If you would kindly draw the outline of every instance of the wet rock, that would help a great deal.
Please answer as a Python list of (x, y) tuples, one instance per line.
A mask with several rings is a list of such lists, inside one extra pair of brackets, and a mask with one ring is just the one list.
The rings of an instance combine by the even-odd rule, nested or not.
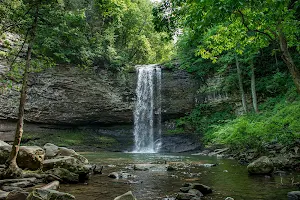
[(176, 197), (176, 200), (193, 200), (191, 199), (195, 200), (199, 200), (202, 198), (200, 197), (190, 193), (178, 193)]
[(198, 164), (198, 166), (205, 167), (213, 167), (218, 165), (216, 164)]
[(109, 174), (108, 177), (118, 179), (123, 179), (134, 178), (135, 176), (129, 173), (125, 172), (113, 172)]
[(190, 187), (182, 187), (181, 186), (180, 191), (184, 193), (188, 193), (188, 192), (190, 189)]
[(9, 193), (9, 192), (4, 191), (0, 190), (0, 200), (5, 200)]
[(128, 192), (115, 198), (114, 200), (136, 200), (136, 199), (133, 195), (131, 191), (128, 191)]
[(26, 200), (26, 199), (29, 194), (28, 192), (22, 191), (13, 191), (11, 192), (10, 192), (6, 198), (6, 200)]
[(74, 196), (67, 193), (59, 192), (55, 190), (41, 189), (37, 189), (33, 191), (29, 194), (29, 195), (26, 200), (60, 200), (72, 200), (76, 198)]
[(190, 194), (192, 194), (196, 196), (196, 197), (200, 197), (204, 196), (199, 190), (195, 189), (191, 189), (187, 192)]
[(62, 168), (56, 168), (49, 170), (44, 173), (49, 174), (56, 176), (54, 177), (60, 178), (57, 180), (61, 180), (65, 183), (78, 183), (79, 181), (79, 175), (69, 171), (69, 170)]
[(113, 172), (109, 174), (108, 177), (116, 179), (119, 179), (119, 174), (117, 172)]
[(263, 156), (258, 159), (254, 161), (247, 166), (248, 172), (251, 174), (269, 174), (273, 172), (274, 171), (274, 167), (272, 162), (268, 157), (264, 156)]
[(102, 174), (103, 166), (101, 165), (94, 165), (93, 169), (93, 173), (96, 174)]
[(148, 171), (146, 170), (155, 171), (167, 171), (169, 166), (170, 165), (164, 164), (137, 164), (135, 165), (134, 166), (134, 170), (139, 171)]
[(191, 188), (189, 189), (194, 189), (198, 190), (203, 194), (205, 195), (208, 194), (212, 193), (212, 189), (210, 187), (203, 184), (197, 183), (186, 183), (182, 186), (187, 187)]
[(292, 191), (287, 194), (288, 200), (300, 200), (300, 191)]

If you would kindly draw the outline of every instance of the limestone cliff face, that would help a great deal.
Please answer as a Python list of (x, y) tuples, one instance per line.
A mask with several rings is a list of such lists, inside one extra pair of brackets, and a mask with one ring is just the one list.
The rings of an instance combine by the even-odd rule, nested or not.
[[(76, 68), (59, 66), (55, 68), (49, 69), (41, 73), (31, 74), (29, 84), (28, 97), (25, 109), (25, 119), (29, 122), (49, 124), (64, 124), (75, 125), (98, 124), (108, 125), (121, 124), (129, 124), (133, 122), (133, 112), (135, 96), (136, 78), (135, 72), (127, 72), (113, 73), (106, 70), (101, 70), (96, 73), (83, 71)], [(196, 92), (199, 84), (188, 73), (181, 71), (172, 71), (164, 69), (162, 72), (162, 118), (166, 120), (179, 117), (190, 111), (195, 106)], [(0, 119), (4, 120), (11, 119), (16, 119), (18, 107), (19, 95), (18, 84), (14, 84), (12, 89), (1, 91), (0, 98)]]

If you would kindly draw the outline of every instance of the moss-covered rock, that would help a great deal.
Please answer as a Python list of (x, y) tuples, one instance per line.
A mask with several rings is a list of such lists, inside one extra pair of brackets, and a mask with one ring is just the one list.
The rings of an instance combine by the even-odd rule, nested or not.
[(269, 174), (273, 172), (274, 171), (274, 167), (272, 162), (267, 156), (263, 156), (259, 158), (251, 163), (247, 166), (248, 172), (251, 174)]

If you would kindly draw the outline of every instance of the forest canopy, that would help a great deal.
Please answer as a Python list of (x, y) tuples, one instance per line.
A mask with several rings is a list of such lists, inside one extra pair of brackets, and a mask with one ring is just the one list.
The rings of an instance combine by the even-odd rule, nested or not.
[[(48, 59), (57, 64), (71, 64), (85, 67), (94, 66), (120, 70), (125, 66), (128, 65), (162, 62), (169, 59), (172, 51), (172, 42), (169, 40), (166, 32), (157, 32), (154, 28), (152, 10), (153, 5), (150, 0), (53, 0), (49, 1), (41, 0), (34, 1), (20, 0), (1, 0), (0, 9), (0, 34), (4, 43), (6, 39), (4, 34), (9, 33), (18, 33), (24, 41), (27, 36), (27, 33), (33, 20), (35, 5), (40, 4), (38, 16), (39, 20), (34, 41), (33, 50), (33, 58), (38, 58), (42, 60)], [(9, 55), (2, 51), (1, 56), (9, 59)]]

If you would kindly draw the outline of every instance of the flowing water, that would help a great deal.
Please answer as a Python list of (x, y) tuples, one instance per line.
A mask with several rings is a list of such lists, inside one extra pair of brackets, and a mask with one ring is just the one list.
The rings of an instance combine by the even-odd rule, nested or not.
[[(112, 200), (116, 197), (130, 190), (131, 190), (138, 200), (162, 200), (168, 197), (174, 197), (183, 183), (188, 182), (198, 182), (212, 187), (213, 193), (202, 199), (224, 200), (228, 196), (232, 197), (236, 200), (283, 200), (287, 199), (287, 192), (298, 189), (292, 186), (292, 179), (296, 182), (300, 181), (300, 173), (288, 173), (285, 175), (261, 176), (249, 176), (246, 167), (238, 164), (235, 160), (219, 159), (212, 157), (197, 156), (188, 154), (145, 154), (123, 153), (83, 153), (91, 162), (102, 164), (104, 167), (102, 175), (94, 175), (87, 183), (72, 185), (62, 185), (60, 190), (75, 195), (77, 200)], [(163, 163), (165, 162), (177, 166), (175, 171), (154, 170), (150, 171), (137, 171), (133, 170), (133, 165), (140, 163)], [(112, 179), (107, 176), (110, 172), (124, 171), (136, 176), (129, 179)], [(217, 163), (216, 167), (202, 167), (208, 163)]]
[(136, 93), (137, 98), (135, 106), (134, 117), (134, 127), (135, 147), (134, 152), (139, 153), (155, 153), (159, 151), (161, 144), (160, 140), (161, 134), (161, 69), (156, 65), (146, 65), (137, 67), (137, 71), (138, 75)]

